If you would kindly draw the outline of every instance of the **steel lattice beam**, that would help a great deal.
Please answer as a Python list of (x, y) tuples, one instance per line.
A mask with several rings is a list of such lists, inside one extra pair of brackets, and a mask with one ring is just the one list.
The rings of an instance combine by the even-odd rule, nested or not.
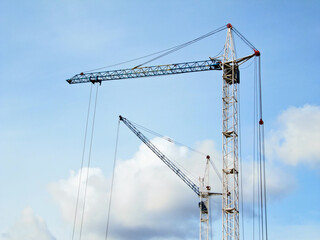
[(102, 81), (119, 80), (123, 79), (136, 78), (157, 76), (177, 74), (196, 72), (204, 71), (217, 70), (221, 70), (221, 62), (217, 60), (213, 59), (211, 60), (199, 61), (191, 62), (179, 63), (164, 65), (153, 66), (141, 67), (126, 69), (114, 70), (98, 72), (88, 73), (81, 73), (76, 75), (71, 78), (66, 80), (70, 84), (84, 83), (88, 82), (97, 83), (95, 82), (101, 83)]
[(146, 144), (146, 146), (156, 154), (171, 170), (175, 173), (199, 196), (200, 196), (200, 191), (198, 186), (185, 174), (168, 158), (155, 146), (151, 142), (151, 141), (142, 134), (129, 120), (121, 116), (119, 116), (120, 121), (122, 121), (142, 142)]

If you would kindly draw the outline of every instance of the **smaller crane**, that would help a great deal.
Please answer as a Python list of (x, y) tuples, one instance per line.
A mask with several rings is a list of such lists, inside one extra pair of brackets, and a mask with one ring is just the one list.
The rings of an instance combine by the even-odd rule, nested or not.
[(209, 224), (210, 219), (209, 217), (210, 213), (209, 208), (209, 196), (214, 195), (223, 195), (220, 193), (211, 192), (211, 188), (209, 184), (209, 163), (211, 162), (209, 154), (206, 157), (206, 165), (205, 169), (204, 176), (199, 178), (200, 186), (196, 184), (182, 171), (166, 156), (147, 138), (127, 119), (120, 115), (119, 118), (142, 142), (146, 144), (149, 149), (151, 150), (177, 175), (199, 196), (200, 200), (198, 205), (200, 209), (200, 225), (199, 238), (200, 240), (209, 239), (209, 230), (210, 222)]

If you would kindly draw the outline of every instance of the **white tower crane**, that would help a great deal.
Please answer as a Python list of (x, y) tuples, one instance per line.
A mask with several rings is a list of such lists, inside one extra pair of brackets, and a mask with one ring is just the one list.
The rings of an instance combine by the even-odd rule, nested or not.
[[(222, 204), (222, 224), (223, 240), (239, 240), (239, 184), (238, 177), (239, 173), (238, 154), (238, 85), (240, 82), (239, 65), (255, 56), (260, 56), (260, 52), (234, 28), (231, 24), (227, 25), (214, 31), (216, 33), (227, 28), (227, 36), (224, 48), (224, 52), (222, 59), (218, 58), (211, 58), (209, 60), (162, 65), (142, 67), (140, 66), (132, 68), (107, 71), (77, 74), (66, 81), (70, 84), (85, 83), (87, 82), (98, 83), (105, 81), (126, 79), (158, 76), (215, 70), (223, 70), (223, 90), (222, 105), (223, 125), (222, 129), (223, 147), (222, 151), (223, 153), (223, 167), (222, 171), (223, 175)], [(253, 50), (253, 54), (237, 59), (233, 37), (233, 31)], [(202, 197), (204, 204), (209, 194), (209, 189), (207, 193), (204, 187), (203, 194), (197, 194)], [(205, 224), (209, 224), (206, 219), (207, 215), (204, 211), (200, 217)], [(194, 40), (175, 48), (177, 50), (194, 42)], [(208, 34), (196, 39), (198, 40), (213, 34)], [(174, 52), (171, 49), (169, 53)]]

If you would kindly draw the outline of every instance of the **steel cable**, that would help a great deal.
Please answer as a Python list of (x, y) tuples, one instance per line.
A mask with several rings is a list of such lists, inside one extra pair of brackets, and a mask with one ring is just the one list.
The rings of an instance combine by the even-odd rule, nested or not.
[(253, 222), (252, 226), (253, 232), (252, 231), (253, 240), (255, 239), (255, 198), (256, 194), (255, 189), (255, 184), (256, 178), (255, 174), (256, 168), (255, 164), (256, 156), (256, 138), (257, 118), (257, 113), (256, 115), (257, 109), (256, 111), (257, 106), (256, 101), (257, 103), (257, 93), (256, 95), (257, 89), (257, 76), (256, 72), (257, 68), (256, 58), (254, 58), (254, 87), (253, 104), (254, 102), (253, 111), (253, 156), (252, 167), (253, 171), (252, 184), (252, 216)]
[(219, 28), (201, 36), (197, 38), (182, 44), (172, 48), (172, 49), (158, 56), (147, 61), (143, 63), (138, 65), (135, 67), (134, 68), (140, 67), (144, 65), (160, 58), (170, 54), (183, 48), (201, 40), (219, 32), (227, 28), (227, 26), (223, 26)]
[(110, 194), (109, 201), (108, 211), (107, 220), (106, 228), (105, 239), (106, 240), (108, 239), (109, 228), (110, 216), (111, 207), (113, 191), (114, 182), (115, 170), (117, 155), (118, 147), (119, 135), (120, 121), (119, 119), (118, 123), (116, 139), (116, 143), (115, 147), (114, 158), (113, 168), (111, 184)]
[(244, 240), (245, 230), (244, 223), (244, 219), (243, 208), (244, 210), (243, 203), (243, 182), (242, 159), (242, 153), (241, 136), (241, 123), (240, 118), (241, 120), (240, 114), (241, 116), (240, 101), (241, 98), (240, 93), (240, 88), (238, 88), (238, 103), (239, 101), (238, 108), (238, 114), (239, 132), (239, 153), (240, 171), (240, 182), (241, 206), (241, 210), (242, 234), (242, 239)]
[(81, 240), (82, 236), (83, 224), (85, 212), (86, 202), (87, 190), (88, 184), (89, 172), (91, 161), (91, 156), (93, 139), (95, 122), (96, 110), (98, 94), (99, 85), (97, 84), (96, 92), (94, 109), (93, 114), (92, 126), (91, 135), (90, 145), (89, 150), (89, 154), (87, 168), (86, 181), (85, 185), (84, 200), (82, 212), (82, 216), (81, 220), (80, 231), (79, 239)]
[(240, 39), (244, 41), (248, 46), (254, 50), (256, 50), (256, 48), (252, 45), (254, 44), (250, 44), (252, 43), (248, 41), (237, 29), (233, 27), (232, 30), (238, 35)]
[(173, 47), (168, 48), (160, 51), (143, 56), (129, 60), (114, 64), (103, 67), (98, 68), (85, 71), (84, 72), (86, 73), (104, 69), (132, 62), (142, 59), (159, 54), (161, 54), (161, 55), (154, 58), (136, 66), (135, 68), (142, 66), (157, 59), (162, 57), (179, 50), (194, 43), (212, 35), (226, 29), (226, 26), (223, 26), (219, 28), (201, 36), (197, 38), (182, 44), (177, 45)]
[(267, 201), (266, 195), (267, 193), (266, 186), (265, 157), (265, 151), (264, 132), (264, 125), (262, 115), (262, 90), (261, 71), (261, 59), (262, 58), (258, 57), (258, 68), (259, 74), (258, 72), (259, 88), (259, 94), (260, 100), (259, 98), (260, 106), (260, 130), (261, 138), (260, 136), (261, 141), (260, 143), (261, 147), (262, 163), (262, 168), (263, 188), (263, 194), (262, 192), (263, 198), (264, 218), (263, 221), (264, 219), (265, 234), (266, 240), (268, 240), (267, 223)]
[(189, 150), (197, 153), (204, 156), (205, 156), (209, 155), (202, 152), (188, 146), (173, 139), (165, 136), (161, 134), (147, 128), (143, 126), (136, 123), (132, 122), (136, 127), (141, 129), (151, 134), (159, 137), (169, 142), (174, 143), (178, 145), (183, 146), (189, 149)]
[[(151, 134), (159, 137), (171, 143), (174, 143), (181, 146), (185, 147), (191, 151), (192, 151), (201, 155), (205, 156), (209, 155), (202, 152), (188, 146), (173, 139), (162, 135), (161, 134), (147, 128), (143, 126), (138, 124), (131, 121), (131, 123), (137, 127), (138, 128), (147, 132)], [(212, 166), (220, 181), (222, 182), (222, 177), (213, 161), (212, 161), (210, 157), (210, 162)], [(174, 163), (176, 163), (181, 167), (177, 162)], [(184, 169), (184, 170), (188, 171), (185, 169)], [(189, 174), (191, 174), (190, 172)]]
[(87, 115), (85, 129), (84, 140), (83, 147), (81, 164), (80, 169), (79, 177), (78, 188), (76, 204), (75, 212), (74, 217), (74, 221), (72, 235), (72, 240), (74, 239), (75, 229), (77, 217), (78, 207), (79, 203), (79, 199), (81, 184), (82, 176), (82, 172), (84, 160), (85, 151), (87, 135), (88, 125), (90, 113), (91, 104), (92, 86), (92, 84), (90, 88), (89, 101)]

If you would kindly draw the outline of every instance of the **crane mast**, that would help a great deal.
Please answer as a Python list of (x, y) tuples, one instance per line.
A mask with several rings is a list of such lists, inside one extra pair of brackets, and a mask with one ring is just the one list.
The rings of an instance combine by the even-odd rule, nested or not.
[(223, 73), (223, 94), (222, 98), (223, 102), (223, 128), (222, 132), (223, 144), (223, 169), (222, 210), (223, 240), (239, 240), (239, 190), (238, 173), (239, 173), (238, 162), (238, 94), (239, 74), (238, 65), (236, 61), (236, 54), (231, 30), (232, 28), (231, 23), (230, 26), (228, 24), (228, 29), (222, 65)]

